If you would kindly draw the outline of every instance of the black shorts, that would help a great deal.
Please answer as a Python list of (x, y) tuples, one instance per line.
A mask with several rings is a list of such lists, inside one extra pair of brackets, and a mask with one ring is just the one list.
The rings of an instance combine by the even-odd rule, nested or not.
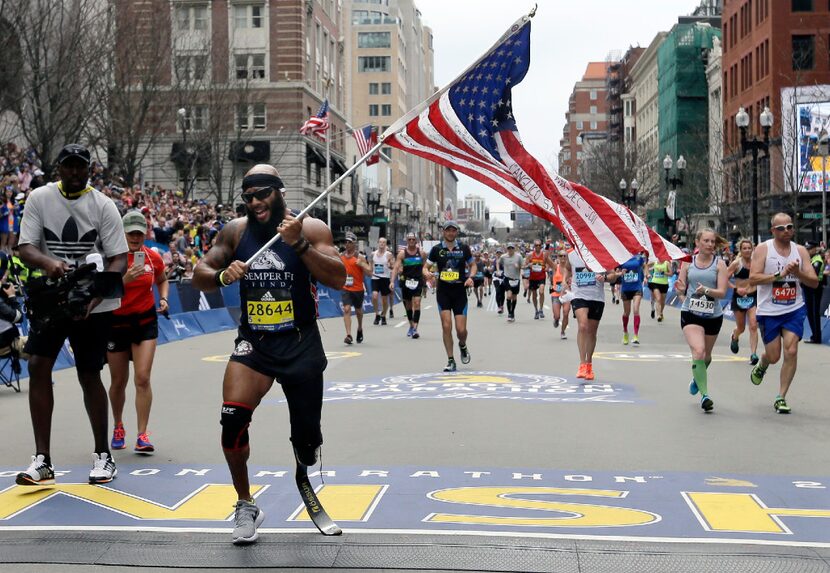
[(657, 290), (658, 290), (665, 295), (668, 291), (668, 284), (657, 283), (649, 282), (648, 287), (650, 291)]
[(474, 276), (473, 281), (473, 285), (475, 289), (484, 285), (484, 278), (475, 278)]
[(627, 291), (621, 290), (621, 299), (625, 301), (629, 301), (633, 300), (635, 296), (643, 296), (643, 290)]
[(452, 311), (454, 316), (463, 315), (467, 315), (467, 297), (466, 290), (463, 285), (451, 286), (445, 286), (439, 285), (436, 296), (436, 301), (440, 311)]
[(574, 316), (576, 310), (582, 308), (588, 308), (588, 313), (587, 317), (591, 320), (600, 321), (603, 315), (605, 303), (601, 301), (586, 300), (577, 298), (571, 301), (571, 306), (574, 312)]
[(103, 367), (106, 361), (106, 355), (112, 312), (93, 313), (87, 320), (66, 321), (49, 328), (40, 330), (32, 329), (24, 349), (26, 353), (55, 360), (59, 353), (67, 337), (74, 356), (77, 372), (99, 372)]
[(341, 293), (341, 305), (348, 306), (358, 309), (362, 309), (365, 295), (364, 291), (355, 291), (343, 290)]
[(423, 279), (416, 279), (418, 283), (416, 287), (411, 289), (406, 286), (406, 280), (414, 280), (402, 278), (400, 282), (401, 291), (401, 295), (403, 300), (411, 300), (412, 298), (421, 297), (423, 289), (424, 283)]
[(148, 340), (154, 340), (158, 338), (158, 321), (155, 308), (151, 308), (148, 312), (125, 316), (113, 315), (111, 325), (107, 347), (107, 352), (122, 352), (129, 351), (132, 345)]
[(382, 296), (386, 296), (390, 294), (390, 279), (387, 277), (383, 277), (379, 278), (372, 278), (371, 281), (372, 292), (379, 291)]
[(681, 329), (685, 328), (688, 325), (698, 325), (704, 328), (705, 335), (712, 336), (718, 335), (721, 329), (723, 321), (723, 315), (717, 317), (707, 318), (699, 316), (689, 311), (681, 311)]
[(244, 325), (239, 327), (234, 350), (230, 357), (230, 361), (239, 362), (261, 374), (274, 378), (282, 384), (303, 384), (312, 380), (322, 379), (322, 374), (328, 364), (316, 322), (306, 326), (280, 334), (256, 332)]
[[(733, 294), (731, 302), (731, 308), (732, 312), (739, 311), (745, 312), (750, 309), (757, 306), (757, 292), (753, 292), (741, 297), (738, 296), (736, 291), (733, 291)], [(739, 298), (742, 299), (739, 305)]]
[[(518, 294), (521, 287), (521, 283), (520, 279), (511, 279), (505, 278), (503, 283), (503, 287), (506, 292), (511, 292), (514, 294)], [(515, 286), (511, 286), (511, 281), (515, 281)]]
[(530, 290), (537, 290), (541, 287), (545, 285), (546, 281), (546, 279), (530, 279), (530, 283), (529, 286)]

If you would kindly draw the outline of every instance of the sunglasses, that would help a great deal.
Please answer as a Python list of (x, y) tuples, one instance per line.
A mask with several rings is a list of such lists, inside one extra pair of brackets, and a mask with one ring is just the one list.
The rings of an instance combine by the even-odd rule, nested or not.
[(781, 232), (787, 231), (791, 231), (795, 228), (793, 224), (788, 224), (786, 225), (778, 225), (773, 227), (774, 230)]
[(269, 197), (273, 192), (273, 187), (264, 187), (250, 191), (241, 193), (241, 198), (245, 203), (249, 203), (256, 199), (262, 201)]

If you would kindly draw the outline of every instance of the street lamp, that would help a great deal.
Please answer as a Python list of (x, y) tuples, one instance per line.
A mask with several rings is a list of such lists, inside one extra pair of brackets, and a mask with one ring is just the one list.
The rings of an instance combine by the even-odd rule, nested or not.
[(774, 118), (768, 107), (765, 107), (759, 118), (760, 124), (763, 130), (763, 140), (758, 140), (754, 134), (751, 139), (746, 138), (750, 120), (749, 114), (741, 106), (735, 117), (736, 125), (740, 128), (742, 157), (745, 157), (749, 151), (752, 155), (752, 173), (751, 204), (752, 230), (752, 238), (755, 245), (759, 242), (758, 219), (758, 161), (759, 151), (763, 151), (765, 156), (769, 158), (769, 134)]
[(398, 216), (401, 212), (405, 203), (401, 200), (391, 200), (390, 203), (390, 212), (393, 217), (393, 233), (394, 253), (397, 249), (397, 224)]
[(826, 160), (828, 155), (830, 155), (830, 137), (826, 131), (822, 130), (818, 145), (819, 153), (822, 157), (822, 241), (824, 245), (827, 245), (827, 222), (826, 199), (827, 186), (826, 185)]
[(636, 207), (637, 192), (639, 187), (639, 183), (636, 178), (632, 179), (630, 186), (629, 186), (624, 178), (620, 180), (619, 186), (621, 193), (621, 200), (630, 210)]
[(429, 215), (427, 221), (428, 219), (429, 227), (429, 236), (430, 240), (433, 240), (435, 235), (434, 232), (434, 228), (436, 224), (438, 219), (437, 216), (433, 215)]
[(367, 191), (367, 208), (370, 215), (374, 218), (377, 214), (380, 204), (381, 194), (379, 190), (373, 190), (371, 189)]
[(411, 216), (412, 219), (415, 223), (415, 231), (418, 238), (420, 240), (422, 234), (421, 231), (421, 227), (420, 223), (422, 216), (422, 211), (420, 207), (418, 207)]
[(189, 155), (187, 149), (187, 133), (188, 129), (187, 122), (187, 111), (184, 107), (177, 109), (177, 115), (179, 119), (182, 132), (182, 158), (184, 163), (182, 173), (182, 189), (183, 197), (187, 200), (187, 191), (189, 175)]
[(674, 162), (670, 155), (667, 154), (663, 161), (663, 166), (665, 173), (665, 180), (666, 186), (669, 191), (665, 212), (667, 217), (672, 221), (673, 228), (672, 233), (676, 232), (677, 209), (676, 205), (677, 197), (677, 187), (682, 187), (683, 183), (683, 176), (687, 167), (687, 163), (683, 155), (679, 156), (676, 163), (676, 175), (672, 177), (671, 172)]

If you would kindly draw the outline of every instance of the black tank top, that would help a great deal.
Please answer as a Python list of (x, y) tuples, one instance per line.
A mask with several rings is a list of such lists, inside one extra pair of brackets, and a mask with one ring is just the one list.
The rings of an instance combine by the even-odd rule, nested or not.
[[(252, 262), (247, 273), (239, 283), (241, 304), (241, 325), (256, 333), (271, 333), (290, 332), (314, 323), (317, 315), (316, 300), (316, 288), (307, 269), (293, 249), (280, 239)], [(246, 229), (243, 233), (234, 255), (236, 260), (246, 261), (268, 241), (258, 239)]]
[(750, 274), (750, 270), (741, 263), (741, 267), (739, 271), (735, 272), (733, 276), (736, 279), (743, 280), (748, 279)]

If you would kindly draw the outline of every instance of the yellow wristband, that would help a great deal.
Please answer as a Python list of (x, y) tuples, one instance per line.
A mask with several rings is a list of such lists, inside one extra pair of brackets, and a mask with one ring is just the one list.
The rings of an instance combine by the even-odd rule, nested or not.
[(219, 279), (220, 283), (224, 286), (229, 286), (229, 283), (226, 283), (224, 280), (225, 269), (219, 273)]

